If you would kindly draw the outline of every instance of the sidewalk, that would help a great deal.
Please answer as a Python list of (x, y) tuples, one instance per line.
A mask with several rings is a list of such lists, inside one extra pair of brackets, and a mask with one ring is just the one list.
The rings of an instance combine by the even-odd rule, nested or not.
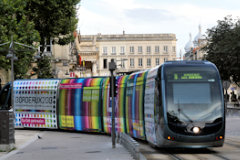
[(13, 151), (9, 152), (0, 152), (0, 160), (1, 160), (9, 154), (12, 154), (21, 149), (25, 147), (36, 140), (37, 140), (38, 134), (39, 136), (41, 131), (35, 130), (15, 130), (15, 149)]
[[(129, 152), (120, 144), (116, 144), (116, 148), (114, 150), (112, 147), (111, 137), (107, 135), (73, 132), (50, 131), (28, 130), (15, 130), (15, 145), (16, 149), (8, 153), (4, 152), (0, 152), (0, 160), (26, 160), (34, 158), (34, 160), (49, 160), (47, 159), (56, 160), (62, 160), (69, 159), (73, 160), (77, 159), (81, 159), (96, 160), (94, 159), (103, 160), (133, 160), (133, 159)], [(42, 137), (39, 140), (38, 136)]]

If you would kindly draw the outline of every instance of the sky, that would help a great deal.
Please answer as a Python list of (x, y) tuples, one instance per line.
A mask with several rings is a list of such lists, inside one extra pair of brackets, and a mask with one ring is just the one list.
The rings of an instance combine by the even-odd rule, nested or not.
[(78, 30), (83, 35), (89, 35), (101, 33), (102, 34), (122, 34), (124, 29), (126, 34), (143, 34), (166, 33), (171, 33), (176, 34), (177, 42), (177, 55), (178, 57), (181, 49), (183, 55), (185, 52), (184, 48), (189, 39), (189, 34), (192, 33), (192, 40), (198, 33), (198, 26), (201, 25), (202, 30), (202, 34), (206, 34), (207, 29), (209, 29), (217, 25), (217, 20), (223, 20), (223, 18), (231, 14), (233, 18), (239, 18), (240, 14), (240, 0), (81, 0), (78, 11)]

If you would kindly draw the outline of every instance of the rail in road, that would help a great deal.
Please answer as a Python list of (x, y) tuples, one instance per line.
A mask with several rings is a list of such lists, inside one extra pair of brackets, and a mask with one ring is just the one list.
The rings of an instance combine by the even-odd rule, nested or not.
[(225, 138), (225, 143), (223, 147), (214, 148), (200, 149), (168, 149), (154, 148), (143, 142), (139, 142), (140, 144), (140, 151), (144, 156), (147, 160), (160, 160), (158, 159), (171, 160), (213, 160), (211, 159), (218, 160), (239, 160), (240, 154), (240, 139), (229, 138)]
[(142, 155), (148, 160), (155, 160), (159, 159), (166, 160), (213, 160), (211, 159), (218, 160), (239, 160), (240, 158), (240, 125), (239, 127), (240, 119), (240, 107), (231, 107), (233, 108), (228, 107), (226, 113), (226, 132), (224, 145), (223, 147), (219, 147), (203, 149), (168, 149), (154, 148), (150, 146), (147, 142), (138, 141), (139, 145), (140, 143), (139, 149)]

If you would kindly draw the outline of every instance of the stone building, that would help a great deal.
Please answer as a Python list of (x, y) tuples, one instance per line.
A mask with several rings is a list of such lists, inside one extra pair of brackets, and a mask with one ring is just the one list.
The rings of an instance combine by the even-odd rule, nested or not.
[(76, 46), (78, 54), (81, 56), (81, 60), (85, 62), (85, 66), (75, 68), (76, 74), (80, 76), (109, 76), (108, 64), (113, 58), (117, 65), (116, 73), (129, 73), (154, 67), (161, 64), (165, 61), (172, 60), (176, 60), (176, 38), (175, 34), (126, 34), (123, 30), (123, 34), (104, 35), (100, 34), (94, 35), (84, 35), (78, 36), (79, 42)]

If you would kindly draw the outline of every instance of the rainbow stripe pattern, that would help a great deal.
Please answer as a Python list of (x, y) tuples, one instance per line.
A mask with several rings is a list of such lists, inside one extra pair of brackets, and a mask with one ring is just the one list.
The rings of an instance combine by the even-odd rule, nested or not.
[(106, 78), (103, 83), (102, 94), (102, 102), (103, 118), (103, 131), (106, 133), (111, 133), (111, 114), (112, 110), (111, 109), (110, 92), (110, 78)]
[[(117, 96), (115, 100), (115, 124), (116, 132), (124, 132), (124, 134), (126, 130), (125, 119), (125, 89), (128, 76), (122, 76), (116, 78), (116, 82), (115, 82), (118, 87), (117, 88)], [(112, 113), (110, 89), (110, 78), (106, 78), (103, 84), (103, 116), (104, 132), (109, 133), (111, 133), (112, 123)]]
[(70, 130), (87, 131), (102, 131), (102, 127), (101, 106), (99, 102), (101, 101), (102, 86), (103, 78), (80, 78), (78, 79), (63, 79), (60, 84), (59, 103), (59, 128), (64, 129)]
[(126, 133), (126, 129), (125, 116), (125, 107), (126, 95), (126, 91), (127, 81), (129, 76), (122, 76), (117, 78), (117, 82), (116, 82), (118, 87), (117, 90), (117, 94), (118, 92), (116, 99), (115, 107), (116, 107), (116, 125), (117, 132), (121, 132)]
[(146, 79), (147, 73), (149, 72), (139, 72), (130, 75), (127, 81), (126, 98), (126, 123), (127, 133), (133, 137), (141, 139), (145, 139), (144, 116), (143, 108), (144, 106), (144, 91), (145, 87), (144, 87)]

